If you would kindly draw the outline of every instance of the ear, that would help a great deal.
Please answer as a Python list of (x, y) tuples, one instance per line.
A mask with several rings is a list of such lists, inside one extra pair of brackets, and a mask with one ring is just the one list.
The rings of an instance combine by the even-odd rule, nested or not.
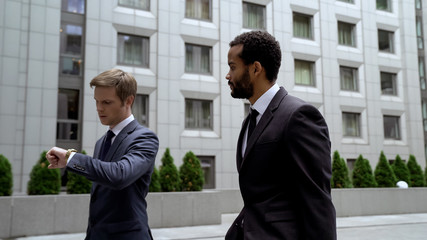
[(126, 105), (131, 107), (134, 101), (135, 97), (136, 96), (130, 95), (132, 96), (128, 96), (125, 103), (126, 103)]
[(253, 72), (254, 74), (258, 74), (261, 73), (262, 69), (263, 71), (263, 68), (260, 62), (259, 61), (255, 61), (253, 64), (254, 68), (253, 66)]

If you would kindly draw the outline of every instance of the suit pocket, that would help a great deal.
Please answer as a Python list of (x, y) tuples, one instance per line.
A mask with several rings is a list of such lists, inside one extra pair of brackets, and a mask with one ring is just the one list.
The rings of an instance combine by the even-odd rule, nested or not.
[(287, 221), (291, 221), (295, 219), (295, 213), (292, 211), (274, 211), (265, 213), (265, 221), (268, 222)]

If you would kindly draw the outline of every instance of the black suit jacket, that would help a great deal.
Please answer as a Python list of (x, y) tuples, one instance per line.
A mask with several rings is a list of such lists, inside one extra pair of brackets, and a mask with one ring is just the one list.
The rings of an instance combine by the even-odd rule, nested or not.
[(259, 121), (250, 138), (247, 142), (247, 147), (243, 157), (241, 153), (243, 137), (249, 121), (247, 117), (244, 121), (237, 145), (237, 167), (239, 174), (239, 184), (244, 203), (244, 207), (226, 235), (226, 239), (246, 239), (250, 240), (271, 239), (301, 239), (332, 240), (336, 239), (336, 220), (335, 209), (332, 203), (330, 182), (331, 172), (331, 148), (327, 124), (318, 110), (311, 105), (295, 97), (288, 95), (285, 89), (281, 87), (274, 97)]
[(148, 221), (146, 209), (147, 205), (145, 198), (147, 194), (156, 156), (158, 149), (158, 138), (152, 131), (140, 125), (135, 120), (130, 123), (117, 135), (108, 152), (105, 161), (101, 161), (98, 157), (105, 135), (96, 142), (93, 158), (83, 154), (76, 154), (72, 157), (67, 165), (67, 169), (81, 175), (85, 176), (93, 182), (90, 205), (89, 216), (89, 221), (86, 239), (89, 240), (120, 240), (142, 240), (151, 239), (151, 233), (148, 225)]

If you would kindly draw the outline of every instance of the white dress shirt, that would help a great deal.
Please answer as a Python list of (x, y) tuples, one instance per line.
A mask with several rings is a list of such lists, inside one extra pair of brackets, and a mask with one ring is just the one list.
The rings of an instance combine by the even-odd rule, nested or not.
[[(254, 104), (249, 107), (253, 109), (254, 109), (259, 113), (256, 119), (256, 121), (257, 125), (259, 121), (266, 110), (268, 106), (280, 88), (276, 82), (272, 87), (263, 94)], [(244, 156), (247, 144), (247, 138), (249, 123), (246, 129), (243, 140), (242, 147), (242, 156)]]

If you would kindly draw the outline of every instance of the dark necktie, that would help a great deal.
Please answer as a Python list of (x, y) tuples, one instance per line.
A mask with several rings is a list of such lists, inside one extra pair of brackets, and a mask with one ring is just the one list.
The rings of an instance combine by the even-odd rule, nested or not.
[(250, 119), (248, 131), (248, 138), (247, 136), (248, 140), (251, 135), (256, 125), (256, 119), (258, 115), (259, 114), (257, 110), (253, 109), (251, 109), (250, 115), (249, 117)]
[(115, 135), (110, 129), (107, 133), (107, 135), (101, 149), (100, 159), (104, 161), (109, 149), (111, 145), (111, 141), (112, 139)]

